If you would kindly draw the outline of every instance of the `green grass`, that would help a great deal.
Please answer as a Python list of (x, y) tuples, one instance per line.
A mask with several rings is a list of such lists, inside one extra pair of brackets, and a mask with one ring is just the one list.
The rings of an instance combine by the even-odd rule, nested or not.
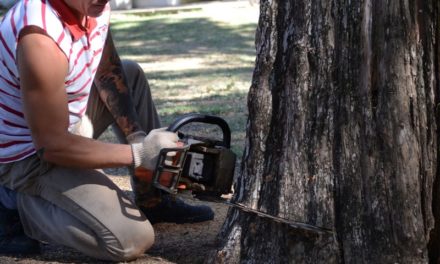
[[(156, 14), (146, 13), (136, 13), (112, 14), (112, 30), (116, 44), (122, 58), (132, 59), (140, 63), (144, 70), (150, 84), (156, 105), (164, 125), (168, 125), (180, 115), (193, 112), (217, 115), (225, 118), (231, 127), (232, 135), (232, 148), (240, 157), (244, 146), (245, 128), (247, 117), (247, 95), (251, 80), (255, 58), (254, 36), (257, 23), (257, 11), (246, 5), (234, 8), (218, 5), (213, 7), (188, 10), (183, 12), (161, 13)], [(202, 128), (200, 133), (206, 133), (209, 129)]]

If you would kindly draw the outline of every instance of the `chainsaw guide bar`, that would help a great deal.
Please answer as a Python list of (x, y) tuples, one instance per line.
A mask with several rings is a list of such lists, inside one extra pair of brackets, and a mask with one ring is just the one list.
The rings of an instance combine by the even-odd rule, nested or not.
[(263, 218), (270, 219), (276, 222), (287, 225), (294, 229), (298, 229), (306, 231), (320, 234), (324, 234), (333, 235), (334, 233), (332, 229), (330, 229), (322, 227), (315, 226), (301, 222), (293, 221), (275, 216), (256, 210), (245, 206), (241, 204), (233, 203), (228, 202), (227, 205), (230, 206), (237, 208), (245, 212), (255, 214)]
[(225, 205), (229, 207), (235, 208), (241, 211), (248, 213), (254, 214), (260, 217), (282, 224), (288, 225), (290, 228), (300, 230), (307, 232), (311, 232), (320, 235), (334, 235), (334, 230), (328, 228), (316, 226), (310, 224), (294, 221), (279, 217), (268, 214), (246, 206), (244, 204), (231, 202), (226, 200), (226, 201), (220, 198), (207, 196), (205, 196), (200, 198), (196, 197), (195, 199), (201, 201), (206, 201)]

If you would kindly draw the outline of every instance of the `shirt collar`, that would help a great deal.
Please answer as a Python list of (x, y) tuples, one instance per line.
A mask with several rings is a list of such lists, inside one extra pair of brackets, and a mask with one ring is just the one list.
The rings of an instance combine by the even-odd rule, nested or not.
[(97, 23), (95, 18), (88, 17), (87, 24), (85, 27), (81, 25), (81, 21), (79, 21), (70, 7), (62, 0), (49, 0), (50, 4), (53, 8), (58, 14), (68, 30), (69, 30), (73, 37), (73, 40), (76, 41), (82, 37), (88, 32), (90, 32), (96, 27)]

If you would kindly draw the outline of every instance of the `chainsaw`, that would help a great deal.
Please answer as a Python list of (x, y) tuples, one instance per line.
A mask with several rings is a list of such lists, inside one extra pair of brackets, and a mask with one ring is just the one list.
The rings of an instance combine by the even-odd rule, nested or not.
[[(161, 190), (174, 194), (183, 189), (191, 190), (195, 196), (207, 196), (218, 197), (222, 195), (231, 193), (236, 161), (236, 156), (230, 148), (231, 138), (231, 132), (229, 126), (225, 120), (217, 116), (198, 114), (187, 114), (174, 121), (167, 129), (169, 132), (177, 132), (180, 140), (185, 146), (181, 148), (167, 148), (161, 150), (156, 167), (153, 173), (153, 186)], [(181, 128), (191, 123), (199, 123), (217, 126), (221, 129), (223, 138), (219, 140), (211, 137), (196, 135), (185, 134), (180, 131)], [(168, 185), (163, 183), (168, 181)], [(167, 180), (163, 180), (166, 176)]]
[[(177, 194), (180, 190), (187, 189), (191, 190), (193, 195), (198, 199), (223, 204), (247, 213), (282, 224), (286, 225), (297, 231), (307, 232), (304, 234), (323, 235), (334, 236), (334, 231), (330, 228), (316, 226), (309, 224), (282, 218), (252, 208), (236, 201), (228, 201), (221, 198), (222, 195), (231, 193), (236, 159), (236, 155), (230, 150), (231, 135), (230, 128), (225, 120), (217, 116), (198, 114), (188, 114), (179, 118), (167, 128), (168, 131), (177, 132), (180, 140), (185, 146), (178, 148), (167, 148), (161, 150), (156, 167), (153, 173), (153, 187), (172, 194)], [(181, 127), (194, 122), (204, 123), (217, 126), (221, 128), (223, 136), (221, 141), (212, 138), (185, 134), (180, 131)]]

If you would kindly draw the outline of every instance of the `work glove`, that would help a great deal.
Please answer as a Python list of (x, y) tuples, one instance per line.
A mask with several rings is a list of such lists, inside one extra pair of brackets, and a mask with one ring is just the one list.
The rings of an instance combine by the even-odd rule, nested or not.
[(179, 139), (177, 134), (173, 132), (166, 131), (166, 128), (162, 128), (153, 130), (140, 142), (131, 144), (132, 148), (134, 164), (134, 168), (141, 167), (151, 170), (154, 170), (159, 156), (160, 150), (164, 148), (175, 148), (178, 146), (177, 143)]
[(147, 135), (144, 131), (137, 131), (133, 133), (127, 136), (126, 135), (126, 139), (129, 145), (130, 144), (139, 143), (143, 141)]

